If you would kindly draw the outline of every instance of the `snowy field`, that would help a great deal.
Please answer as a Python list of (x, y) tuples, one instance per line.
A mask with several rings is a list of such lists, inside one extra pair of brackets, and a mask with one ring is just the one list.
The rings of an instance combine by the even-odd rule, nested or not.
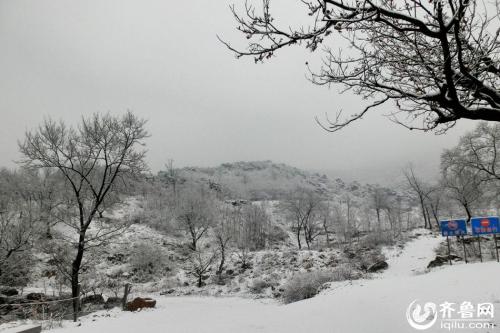
[[(250, 332), (290, 333), (302, 332), (377, 333), (398, 332), (416, 332), (406, 321), (406, 309), (415, 298), (422, 302), (434, 302), (438, 304), (448, 301), (459, 304), (465, 301), (476, 303), (492, 302), (500, 310), (500, 289), (497, 284), (500, 274), (500, 264), (494, 262), (479, 264), (461, 264), (438, 268), (429, 273), (425, 273), (425, 267), (434, 255), (433, 250), (442, 240), (438, 237), (425, 235), (409, 243), (400, 255), (396, 255), (397, 251), (387, 251), (390, 268), (375, 279), (336, 283), (330, 289), (311, 299), (287, 305), (280, 304), (271, 300), (257, 300), (233, 298), (173, 297), (153, 296), (158, 300), (157, 309), (133, 313), (125, 313), (116, 309), (110, 312), (102, 312), (83, 318), (81, 324), (68, 323), (65, 327), (52, 330), (53, 333), (119, 333), (146, 332), (150, 333), (169, 332), (215, 332), (219, 333)], [(426, 332), (443, 332), (448, 331), (437, 324)], [(474, 332), (496, 332), (496, 329), (475, 329)]]

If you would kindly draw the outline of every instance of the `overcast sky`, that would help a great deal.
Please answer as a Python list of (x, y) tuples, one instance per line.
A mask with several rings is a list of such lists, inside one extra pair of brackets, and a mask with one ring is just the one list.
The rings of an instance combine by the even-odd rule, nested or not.
[(373, 177), (381, 177), (390, 170), (396, 170), (410, 162), (427, 169), (437, 167), (441, 149), (454, 145), (461, 134), (474, 125), (471, 121), (461, 124), (443, 136), (407, 130), (387, 120), (382, 109), (336, 134), (329, 134), (319, 128), (313, 119), (327, 112), (334, 116), (339, 109), (356, 112), (362, 108), (363, 103), (358, 96), (338, 95), (338, 89), (314, 86), (305, 79), (305, 61), (315, 63), (315, 56), (299, 48), (287, 48), (269, 63), (255, 65), (252, 59), (237, 59), (216, 40), (216, 33), (234, 42), (242, 42), (242, 36), (236, 34), (227, 0), (208, 1), (204, 0), (178, 1), (152, 0), (44, 0), (0, 0), (0, 107), (1, 121), (0, 144), (0, 165), (13, 167), (13, 160), (18, 159), (17, 140), (22, 138), (26, 129), (34, 127), (47, 116), (73, 123), (82, 115), (108, 111), (118, 114), (129, 109), (149, 120), (148, 128), (152, 135), (148, 142), (150, 167), (156, 172), (171, 157), (178, 166), (194, 165), (209, 166), (232, 161), (269, 159), (299, 167), (320, 170), (370, 170)]

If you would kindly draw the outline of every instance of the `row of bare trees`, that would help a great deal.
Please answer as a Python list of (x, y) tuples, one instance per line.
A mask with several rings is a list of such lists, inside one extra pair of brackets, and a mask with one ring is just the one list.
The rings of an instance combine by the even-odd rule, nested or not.
[(360, 198), (356, 200), (350, 194), (345, 193), (339, 197), (335, 197), (309, 189), (299, 187), (289, 193), (287, 197), (280, 204), (285, 217), (290, 223), (299, 249), (303, 249), (303, 241), (309, 250), (320, 235), (323, 237), (327, 246), (331, 246), (333, 240), (349, 244), (362, 233), (389, 231), (396, 235), (400, 233), (403, 229), (412, 227), (409, 221), (410, 213), (412, 209), (412, 203), (396, 191), (379, 186), (369, 187), (369, 192), (360, 202)]
[(442, 219), (465, 216), (468, 221), (475, 214), (487, 214), (499, 206), (497, 202), (499, 195), (498, 186), (500, 179), (498, 156), (500, 152), (500, 126), (496, 124), (489, 124), (484, 122), (462, 137), (456, 146), (443, 152), (441, 159), (441, 170), (440, 177), (434, 184), (425, 181), (417, 175), (413, 167), (407, 168), (404, 173), (409, 187), (412, 191), (419, 206), (425, 228), (439, 227), (439, 221)]
[(158, 177), (153, 177), (144, 190), (143, 197), (148, 212), (147, 217), (148, 223), (165, 232), (176, 235), (187, 245), (189, 262), (187, 269), (196, 278), (198, 286), (202, 286), (210, 271), (214, 270), (218, 278), (222, 280), (228, 258), (234, 255), (238, 257), (243, 268), (248, 264), (249, 252), (266, 248), (270, 242), (273, 233), (270, 222), (270, 217), (265, 204), (251, 202), (243, 200), (227, 200), (220, 186), (210, 181), (206, 182), (183, 178), (181, 171), (172, 167), (174, 162), (170, 161), (165, 172), (160, 172)]

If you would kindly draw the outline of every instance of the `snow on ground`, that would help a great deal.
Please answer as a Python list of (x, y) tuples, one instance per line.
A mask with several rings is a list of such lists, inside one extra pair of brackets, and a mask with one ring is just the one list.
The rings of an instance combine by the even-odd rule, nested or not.
[(384, 272), (383, 277), (401, 277), (423, 273), (431, 259), (435, 257), (435, 251), (434, 251), (443, 240), (439, 235), (433, 234), (429, 231), (424, 229), (417, 229), (413, 231), (413, 235), (420, 235), (418, 239), (412, 241), (406, 244), (403, 251), (399, 248), (388, 248), (383, 251), (389, 265), (389, 269)]
[[(434, 257), (433, 249), (440, 240), (431, 235), (425, 235), (408, 244), (401, 255), (389, 257), (389, 262), (392, 267), (375, 279), (334, 283), (331, 289), (311, 299), (287, 305), (283, 305), (269, 300), (253, 300), (238, 298), (168, 297), (155, 297), (158, 301), (157, 309), (133, 313), (124, 313), (115, 309), (108, 313), (102, 312), (82, 319), (82, 324), (67, 324), (65, 328), (55, 329), (52, 333), (83, 333), (182, 332), (203, 333), (264, 332), (280, 333), (309, 332), (368, 333), (391, 333), (416, 332), (407, 322), (405, 313), (409, 304), (416, 299), (422, 302), (434, 302), (438, 304), (448, 301), (459, 304), (465, 301), (476, 303), (492, 302), (500, 310), (500, 288), (498, 288), (498, 276), (500, 276), (500, 264), (494, 262), (463, 265), (445, 266), (426, 274), (415, 274), (423, 271), (428, 262)], [(498, 328), (493, 329), (457, 330), (463, 332), (496, 332)], [(447, 332), (448, 330), (441, 328), (438, 323), (426, 332)], [(493, 319), (498, 326), (499, 319)], [(105, 318), (99, 316), (110, 316)]]

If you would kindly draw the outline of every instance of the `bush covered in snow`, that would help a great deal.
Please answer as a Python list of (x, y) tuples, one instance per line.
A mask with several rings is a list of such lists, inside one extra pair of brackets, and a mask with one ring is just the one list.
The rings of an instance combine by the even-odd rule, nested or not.
[(326, 284), (324, 283), (357, 279), (361, 276), (350, 264), (342, 264), (330, 270), (322, 270), (295, 274), (284, 286), (283, 299), (284, 303), (290, 303), (295, 302), (313, 297), (321, 291), (322, 286)]
[(363, 238), (360, 241), (362, 247), (373, 248), (380, 246), (385, 246), (394, 244), (396, 240), (392, 233), (379, 231), (380, 232), (373, 232), (368, 234)]
[(265, 289), (270, 288), (276, 286), (276, 283), (272, 283), (271, 281), (264, 279), (256, 278), (258, 279), (253, 280), (249, 288), (251, 292), (255, 294), (259, 294), (264, 293)]
[(140, 242), (134, 246), (134, 250), (131, 255), (130, 260), (130, 266), (135, 273), (134, 276), (136, 280), (142, 282), (150, 280), (151, 278), (164, 272), (169, 269), (169, 263), (165, 252), (158, 246), (150, 243)]
[(290, 303), (295, 302), (313, 297), (318, 293), (322, 285), (328, 282), (332, 281), (333, 277), (331, 271), (313, 271), (315, 272), (298, 273), (284, 286), (283, 299), (284, 303)]

